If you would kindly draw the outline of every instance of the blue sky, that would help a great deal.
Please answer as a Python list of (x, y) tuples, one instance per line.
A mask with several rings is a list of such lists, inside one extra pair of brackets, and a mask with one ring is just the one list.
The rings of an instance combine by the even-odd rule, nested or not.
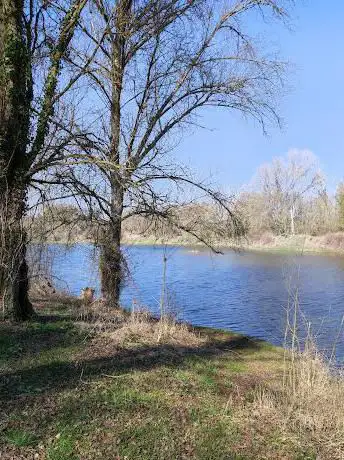
[(320, 0), (296, 0), (297, 5), (292, 14), (292, 31), (275, 26), (270, 34), (271, 42), (277, 43), (282, 57), (293, 65), (288, 78), (291, 89), (281, 102), (279, 112), (283, 119), (283, 130), (275, 128), (269, 130), (268, 136), (264, 136), (259, 126), (236, 115), (222, 111), (211, 111), (203, 116), (202, 123), (209, 129), (200, 129), (185, 139), (178, 148), (178, 155), (204, 178), (210, 176), (226, 190), (238, 190), (241, 185), (249, 182), (259, 165), (268, 162), (275, 156), (285, 155), (290, 148), (309, 149), (318, 157), (321, 167), (327, 178), (329, 191), (333, 192), (337, 183), (344, 178), (344, 0), (334, 0), (327, 2)]

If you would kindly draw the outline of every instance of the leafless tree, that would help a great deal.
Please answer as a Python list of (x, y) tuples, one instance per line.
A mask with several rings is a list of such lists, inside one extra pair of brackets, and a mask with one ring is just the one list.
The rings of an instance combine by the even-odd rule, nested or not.
[[(236, 111), (256, 119), (265, 130), (266, 123), (280, 121), (276, 112), (276, 97), (281, 87), (285, 64), (265, 53), (250, 34), (248, 22), (260, 19), (286, 19), (289, 1), (267, 0), (238, 0), (216, 3), (205, 0), (119, 0), (115, 3), (105, 0), (94, 0), (92, 21), (82, 22), (83, 38), (69, 55), (70, 67), (74, 73), (70, 81), (86, 82), (87, 94), (78, 106), (78, 124), (72, 130), (65, 125), (65, 132), (74, 132), (75, 142), (65, 148), (66, 160), (40, 181), (52, 184), (64, 181), (64, 185), (84, 197), (90, 208), (99, 207), (102, 226), (99, 238), (101, 249), (101, 277), (103, 296), (113, 305), (118, 304), (121, 275), (121, 257), (120, 246), (122, 221), (134, 215), (152, 216), (157, 219), (164, 219), (208, 244), (206, 240), (190, 225), (182, 225), (175, 208), (190, 197), (210, 200), (220, 208), (227, 223), (227, 231), (234, 236), (242, 235), (244, 227), (233, 211), (232, 200), (219, 193), (207, 183), (197, 179), (185, 168), (175, 162), (171, 153), (185, 132), (198, 126), (202, 111), (215, 107)], [(88, 69), (81, 74), (80, 69)]]
[(285, 234), (295, 234), (295, 220), (300, 217), (300, 213), (302, 209), (302, 199), (323, 194), (325, 185), (323, 176), (319, 168), (315, 157), (311, 152), (307, 151), (291, 150), (286, 159), (282, 158), (275, 158), (272, 163), (262, 166), (259, 172), (259, 180), (265, 199), (265, 208), (267, 212), (270, 226), (276, 233)]

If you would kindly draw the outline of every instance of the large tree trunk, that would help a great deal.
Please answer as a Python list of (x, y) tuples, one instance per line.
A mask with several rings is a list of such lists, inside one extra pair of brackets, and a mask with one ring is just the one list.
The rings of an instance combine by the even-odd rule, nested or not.
[(2, 312), (2, 316), (17, 321), (21, 321), (29, 319), (33, 313), (33, 307), (29, 300), (28, 295), (29, 284), (28, 279), (28, 267), (26, 261), (26, 248), (27, 244), (26, 237), (26, 233), (22, 225), (22, 204), (26, 201), (21, 198), (18, 203), (13, 197), (8, 203), (8, 207), (0, 211), (1, 218), (0, 229), (0, 236), (1, 240), (0, 249), (0, 300)]
[(119, 307), (120, 291), (123, 273), (122, 268), (121, 237), (121, 231), (123, 204), (123, 191), (121, 187), (114, 184), (112, 186), (112, 202), (111, 219), (104, 230), (102, 237), (100, 261), (100, 268), (102, 295), (107, 305), (111, 307)]
[(111, 141), (108, 157), (112, 165), (112, 170), (110, 173), (111, 203), (109, 221), (104, 231), (101, 246), (101, 257), (100, 261), (101, 283), (102, 294), (107, 304), (114, 307), (119, 306), (120, 287), (122, 278), (122, 259), (120, 243), (121, 243), (121, 229), (123, 209), (124, 189), (123, 179), (120, 170), (121, 159), (120, 152), (121, 118), (121, 96), (125, 65), (125, 47), (127, 36), (127, 30), (132, 4), (132, 0), (120, 0), (116, 8), (116, 33), (113, 37), (112, 48), (111, 77), (112, 95), (110, 119)]
[(0, 238), (0, 298), (3, 315), (18, 320), (24, 320), (32, 315), (32, 306), (28, 299), (28, 283), (27, 266), (25, 258), (26, 252), (26, 236), (22, 226), (22, 219), (25, 212), (27, 184), (25, 179), (28, 168), (27, 148), (30, 118), (30, 106), (32, 95), (30, 61), (25, 38), (25, 27), (23, 21), (23, 2), (19, 0), (0, 0)]
[(62, 21), (58, 37), (50, 56), (50, 67), (44, 82), (44, 88), (40, 113), (35, 124), (36, 132), (29, 152), (29, 135), (31, 108), (33, 93), (31, 52), (32, 34), (31, 26), (24, 14), (24, 0), (0, 0), (0, 212), (2, 219), (0, 231), (2, 238), (0, 246), (0, 258), (3, 262), (0, 268), (0, 295), (6, 315), (19, 320), (28, 318), (32, 312), (32, 307), (28, 299), (28, 288), (27, 265), (25, 260), (26, 250), (26, 235), (22, 228), (22, 220), (25, 214), (30, 167), (44, 145), (49, 126), (50, 119), (53, 114), (57, 86), (63, 58), (73, 37), (78, 20), (87, 0), (73, 0)]

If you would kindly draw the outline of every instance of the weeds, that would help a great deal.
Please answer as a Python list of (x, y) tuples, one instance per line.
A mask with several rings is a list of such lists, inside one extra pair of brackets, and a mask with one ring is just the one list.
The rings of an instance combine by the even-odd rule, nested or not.
[(82, 328), (88, 330), (90, 334), (98, 336), (101, 334), (113, 340), (114, 344), (122, 346), (127, 346), (131, 344), (151, 345), (164, 344), (192, 346), (200, 345), (205, 343), (205, 338), (196, 333), (191, 327), (184, 323), (179, 323), (171, 316), (166, 314), (160, 319), (153, 317), (151, 313), (146, 309), (137, 307), (131, 313), (121, 309), (112, 309), (97, 301), (90, 305), (84, 305), (78, 311), (77, 318)]
[(266, 439), (273, 437), (278, 440), (279, 446), (286, 444), (293, 447), (297, 450), (313, 451), (317, 459), (343, 460), (344, 456), (344, 413), (342, 409), (344, 396), (344, 385), (342, 376), (331, 371), (329, 365), (319, 353), (313, 348), (309, 348), (297, 356), (287, 370), (287, 378), (283, 381), (277, 381), (274, 385), (262, 386), (255, 391), (253, 402), (244, 406), (243, 415), (250, 411), (251, 421), (251, 427), (263, 433)]
[[(344, 460), (344, 413), (343, 409), (344, 393), (344, 376), (341, 370), (335, 367), (331, 361), (318, 351), (312, 335), (310, 326), (305, 320), (300, 309), (297, 289), (293, 297), (293, 301), (287, 312), (286, 341), (290, 343), (290, 348), (284, 351), (284, 371), (274, 380), (259, 386), (254, 390), (252, 401), (247, 401), (243, 404), (241, 416), (245, 418), (250, 414), (250, 422), (244, 421), (245, 429), (249, 427), (262, 435), (265, 442), (269, 440), (276, 445), (279, 453), (277, 458), (300, 458), (293, 456), (292, 452), (304, 452), (302, 459)], [(299, 334), (299, 318), (303, 318), (306, 335), (303, 339)]]
[(9, 429), (4, 433), (4, 437), (7, 442), (12, 445), (16, 447), (22, 447), (31, 446), (36, 444), (37, 440), (36, 436), (32, 433), (24, 431), (25, 430), (15, 429)]

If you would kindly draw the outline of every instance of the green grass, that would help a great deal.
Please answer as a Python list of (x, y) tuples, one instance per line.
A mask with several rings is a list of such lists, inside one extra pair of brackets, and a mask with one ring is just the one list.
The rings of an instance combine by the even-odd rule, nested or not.
[(144, 345), (128, 349), (118, 348), (107, 342), (94, 342), (67, 319), (57, 319), (53, 322), (36, 322), (22, 326), (6, 323), (0, 324), (0, 341), (2, 385), (0, 396), (0, 452), (10, 452), (13, 459), (36, 457), (49, 460), (86, 460), (90, 459), (165, 460), (188, 459), (215, 460), (243, 460), (265, 458), (308, 459), (310, 454), (290, 447), (290, 456), (278, 456), (279, 446), (283, 441), (276, 435), (268, 449), (259, 435), (247, 430), (238, 421), (238, 412), (241, 406), (235, 401), (249, 400), (258, 369), (263, 382), (266, 374), (282, 367), (282, 350), (263, 343), (247, 340), (236, 334), (199, 328), (199, 333), (208, 337), (208, 344), (198, 347), (187, 346)]
[(37, 443), (37, 439), (35, 435), (32, 433), (19, 429), (10, 429), (6, 431), (5, 432), (3, 436), (4, 439), (7, 443), (16, 447), (25, 447), (34, 445)]
[(75, 441), (72, 436), (68, 435), (59, 435), (53, 442), (51, 446), (47, 450), (47, 460), (77, 460), (80, 458), (75, 453)]

